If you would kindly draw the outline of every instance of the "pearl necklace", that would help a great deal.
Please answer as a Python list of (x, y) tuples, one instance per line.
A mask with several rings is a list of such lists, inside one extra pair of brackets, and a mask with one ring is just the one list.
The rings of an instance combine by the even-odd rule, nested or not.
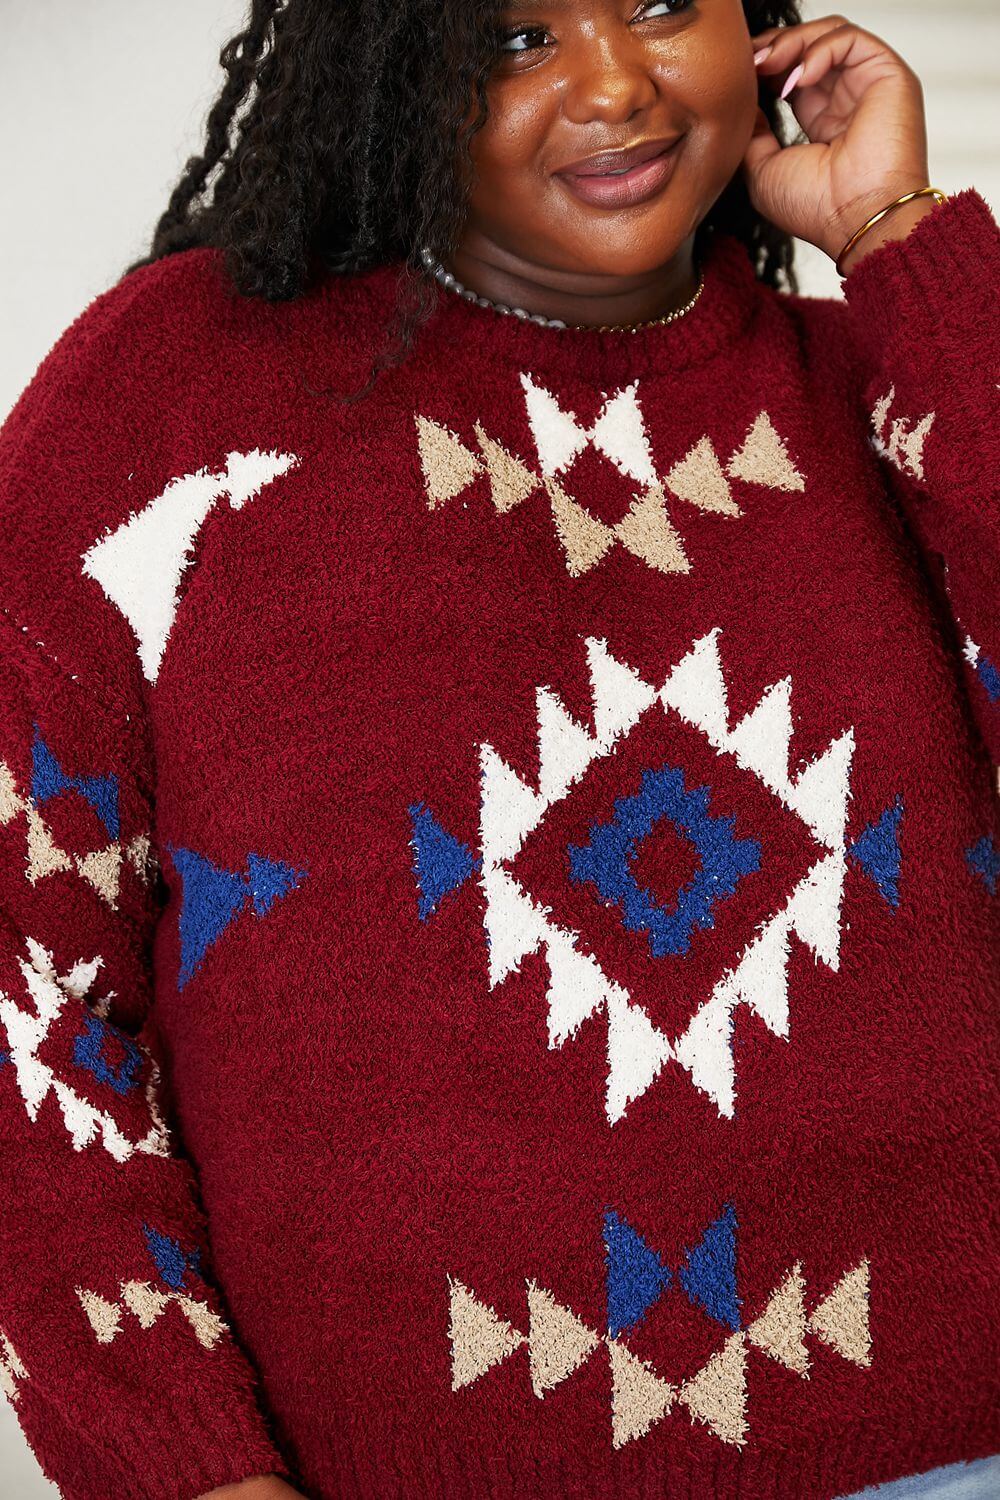
[(467, 288), (433, 256), (426, 246), (419, 252), (426, 268), (445, 287), (481, 307), (488, 307), (503, 314), (511, 315), (547, 328), (570, 329), (587, 329), (592, 332), (621, 331), (633, 332), (671, 323), (688, 313), (695, 305), (704, 287), (704, 273), (700, 272), (697, 288), (686, 304), (655, 319), (636, 324), (600, 325), (571, 325), (559, 319), (550, 318), (540, 314), (530, 314), (523, 308), (492, 300)]

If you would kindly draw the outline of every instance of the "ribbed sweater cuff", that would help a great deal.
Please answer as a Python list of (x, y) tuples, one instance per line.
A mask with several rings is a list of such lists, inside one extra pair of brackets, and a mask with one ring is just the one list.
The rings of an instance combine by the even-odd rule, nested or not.
[(106, 1453), (109, 1467), (120, 1469), (121, 1478), (115, 1492), (120, 1500), (194, 1500), (218, 1487), (272, 1472), (292, 1482), (292, 1473), (269, 1436), (262, 1413), (252, 1406), (223, 1407), (200, 1400), (196, 1391), (165, 1396), (148, 1414), (130, 1407), (124, 1420), (116, 1421), (109, 1415), (93, 1439)]
[(853, 314), (857, 339), (876, 365), (882, 364), (903, 339), (922, 363), (940, 356), (969, 358), (969, 339), (979, 342), (996, 319), (996, 289), (1000, 266), (1000, 230), (986, 201), (971, 187), (957, 194), (920, 220), (903, 240), (888, 241), (862, 260), (843, 281), (844, 296)]

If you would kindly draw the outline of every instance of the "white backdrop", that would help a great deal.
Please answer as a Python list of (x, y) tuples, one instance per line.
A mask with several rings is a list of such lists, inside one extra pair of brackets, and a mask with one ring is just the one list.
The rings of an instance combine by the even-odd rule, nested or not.
[[(245, 13), (241, 0), (0, 0), (0, 201), (4, 207), (0, 246), (0, 421), (59, 334), (95, 295), (116, 281), (125, 265), (146, 249), (153, 224), (184, 161), (197, 147), (205, 114), (221, 77), (217, 53)], [(892, 42), (923, 78), (929, 117), (932, 182), (948, 191), (976, 185), (997, 211), (1000, 206), (1000, 2), (986, 0), (845, 0), (846, 13)], [(0, 1397), (0, 1500), (41, 1500), (56, 1493), (43, 1479), (24, 1443), (11, 1407)], [(836, 293), (839, 284), (828, 259), (806, 246), (801, 259), (804, 290), (816, 295)], [(807, 13), (821, 16), (835, 6), (808, 0)]]

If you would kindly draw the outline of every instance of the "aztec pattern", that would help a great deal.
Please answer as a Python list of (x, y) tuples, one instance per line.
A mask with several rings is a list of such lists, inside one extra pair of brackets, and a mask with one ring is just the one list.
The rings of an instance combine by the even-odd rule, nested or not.
[[(0, 828), (23, 816), (26, 845), (26, 876), (31, 884), (62, 871), (75, 872), (115, 910), (118, 902), (123, 865), (127, 862), (141, 879), (148, 880), (156, 866), (148, 834), (140, 834), (123, 846), (120, 835), (118, 778), (113, 775), (71, 775), (66, 772), (36, 724), (34, 731), (31, 788), (20, 791), (11, 767), (0, 758)], [(46, 803), (69, 792), (77, 794), (87, 802), (103, 826), (109, 841), (82, 853), (72, 853), (58, 844), (42, 811)]]
[(924, 480), (923, 452), (925, 441), (937, 415), (932, 411), (915, 421), (903, 416), (897, 416), (889, 420), (889, 414), (896, 397), (894, 384), (875, 404), (871, 416), (874, 433), (871, 439), (872, 446), (879, 455), (887, 459), (901, 472), (916, 480)]
[(0, 1329), (0, 1391), (13, 1405), (19, 1398), (20, 1392), (18, 1382), (26, 1380), (28, 1373), (6, 1334)]
[(27, 941), (28, 957), (17, 959), (32, 1008), (26, 1010), (0, 990), (0, 1029), (8, 1050), (0, 1055), (3, 1071), (11, 1066), (30, 1121), (37, 1123), (40, 1107), (49, 1094), (54, 1096), (75, 1151), (98, 1141), (117, 1161), (124, 1162), (135, 1153), (164, 1156), (170, 1153), (168, 1130), (158, 1108), (159, 1067), (147, 1050), (106, 1018), (111, 996), (89, 999), (101, 962), (100, 957), (76, 963), (66, 975), (57, 974), (52, 954), (31, 937)]
[(209, 947), (217, 940), (244, 909), (251, 907), (258, 917), (265, 916), (276, 902), (298, 886), (308, 872), (252, 852), (247, 855), (245, 871), (234, 871), (221, 867), (202, 854), (188, 848), (166, 845), (182, 881), (182, 897), (179, 914), (181, 953), (178, 987), (183, 988), (200, 966)]
[(199, 1252), (186, 1252), (178, 1242), (143, 1223), (142, 1227), (148, 1251), (162, 1286), (138, 1279), (122, 1280), (116, 1300), (109, 1300), (93, 1290), (78, 1286), (75, 1290), (97, 1341), (103, 1344), (111, 1343), (123, 1328), (126, 1313), (131, 1313), (144, 1330), (151, 1328), (173, 1303), (180, 1308), (200, 1344), (210, 1351), (227, 1330), (228, 1325), (206, 1302), (190, 1295), (185, 1284), (189, 1269), (199, 1276)]
[(171, 480), (161, 493), (114, 530), (97, 540), (82, 556), (82, 573), (94, 579), (126, 618), (135, 633), (143, 673), (150, 682), (156, 682), (166, 644), (179, 605), (183, 576), (193, 561), (192, 550), (201, 527), (216, 504), (225, 498), (236, 511), (300, 461), (294, 454), (254, 451), (228, 453), (224, 470), (210, 473), (207, 467)]
[[(862, 1257), (807, 1312), (807, 1290), (802, 1263), (796, 1260), (753, 1318), (745, 1322), (736, 1282), (736, 1211), (729, 1203), (677, 1268), (668, 1265), (629, 1222), (609, 1208), (603, 1217), (607, 1308), (606, 1327), (592, 1328), (532, 1277), (526, 1278), (527, 1332), (505, 1319), (457, 1278), (449, 1277), (449, 1334), (453, 1393), (471, 1385), (522, 1347), (527, 1351), (530, 1385), (539, 1400), (601, 1351), (608, 1365), (611, 1442), (615, 1450), (647, 1435), (667, 1414), (681, 1406), (723, 1443), (744, 1446), (750, 1433), (746, 1372), (751, 1349), (807, 1380), (813, 1356), (809, 1336), (863, 1370), (872, 1364), (869, 1319), (869, 1261)], [(725, 1341), (700, 1369), (682, 1381), (671, 1381), (628, 1348), (627, 1336), (652, 1310), (672, 1284), (696, 1307), (726, 1330)]]
[[(832, 973), (839, 967), (842, 889), (849, 860), (873, 880), (890, 909), (899, 903), (901, 797), (850, 843), (846, 833), (854, 734), (848, 726), (816, 759), (792, 775), (792, 679), (774, 682), (739, 723), (731, 726), (718, 628), (699, 638), (660, 684), (650, 683), (612, 655), (604, 639), (585, 639), (593, 698), (593, 729), (576, 722), (549, 687), (536, 688), (539, 777), (529, 785), (488, 742), (481, 745), (480, 856), (441, 827), (424, 802), (409, 805), (421, 920), (427, 920), (448, 893), (477, 872), (484, 897), (490, 989), (502, 984), (530, 954), (543, 954), (547, 970), (548, 1047), (561, 1048), (589, 1018), (600, 1015), (607, 1021), (607, 1119), (615, 1125), (672, 1058), (726, 1118), (735, 1114), (736, 1084), (732, 1042), (733, 1014), (744, 1004), (779, 1038), (790, 1038), (788, 963), (793, 937)], [(735, 829), (736, 818), (714, 813), (712, 785), (692, 785), (676, 757), (683, 756), (681, 724), (696, 730), (721, 779), (741, 778), (737, 795), (797, 857), (775, 888), (772, 913), (752, 929), (722, 975), (696, 1003), (687, 1025), (671, 1038), (654, 1022), (641, 996), (632, 993), (574, 927), (553, 913), (561, 891), (548, 880), (543, 897), (531, 891), (531, 842), (544, 840), (554, 812), (565, 799), (587, 795), (588, 778), (600, 772), (625, 782), (611, 809), (591, 823), (589, 843), (549, 847), (547, 865), (565, 869), (565, 884), (587, 883), (603, 905), (619, 912), (622, 931), (641, 936), (656, 959), (682, 958), (760, 866), (767, 832)], [(692, 856), (695, 874), (675, 892), (673, 907), (637, 881), (633, 865), (658, 823), (669, 822)], [(689, 982), (675, 972), (663, 975), (666, 987), (687, 994)], [(622, 758), (633, 741), (640, 756), (626, 778)]]
[[(606, 397), (597, 419), (588, 427), (530, 374), (520, 376), (528, 423), (535, 443), (534, 467), (509, 451), (475, 422), (478, 454), (445, 425), (417, 412), (415, 416), (417, 440), (428, 506), (433, 510), (458, 496), (484, 474), (497, 515), (507, 515), (537, 490), (545, 492), (569, 573), (577, 577), (591, 570), (616, 544), (662, 574), (688, 573), (692, 568), (668, 504), (667, 495), (709, 514), (732, 518), (743, 515), (732, 481), (792, 492), (802, 491), (806, 484), (766, 411), (758, 413), (741, 443), (724, 463), (708, 434), (703, 435), (664, 475), (657, 473), (640, 399), (638, 380)], [(606, 523), (569, 491), (570, 473), (577, 456), (589, 449), (606, 458), (631, 489), (629, 509), (614, 525)]]

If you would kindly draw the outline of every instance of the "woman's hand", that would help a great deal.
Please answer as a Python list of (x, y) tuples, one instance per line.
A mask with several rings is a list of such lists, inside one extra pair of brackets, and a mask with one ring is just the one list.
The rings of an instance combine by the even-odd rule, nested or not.
[[(743, 164), (754, 207), (779, 228), (816, 245), (836, 259), (848, 240), (872, 215), (901, 195), (929, 185), (923, 94), (918, 77), (886, 43), (838, 15), (798, 25), (768, 29), (753, 39), (758, 73), (778, 90), (791, 86), (787, 99), (809, 142), (781, 147), (761, 111)], [(878, 241), (903, 233), (935, 205), (925, 197), (904, 206), (885, 218), (886, 228), (901, 221)], [(858, 242), (858, 259), (862, 248), (871, 235)]]
[(276, 1475), (271, 1474), (249, 1478), (240, 1482), (214, 1489), (202, 1496), (199, 1500), (301, 1500), (301, 1495)]

